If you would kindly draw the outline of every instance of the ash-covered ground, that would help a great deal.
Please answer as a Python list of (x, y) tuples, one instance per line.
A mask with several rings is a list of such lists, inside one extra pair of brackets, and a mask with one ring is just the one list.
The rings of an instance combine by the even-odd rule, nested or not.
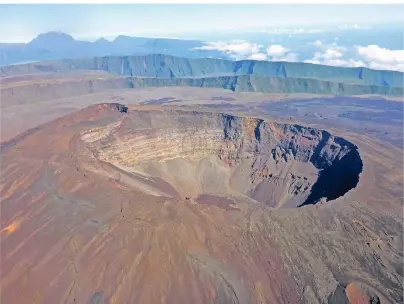
[[(111, 90), (69, 97), (60, 96), (48, 88), (36, 94), (34, 99), (9, 99), (2, 103), (1, 191), (1, 263), (2, 301), (6, 303), (109, 303), (174, 303), (353, 303), (358, 297), (369, 302), (402, 303), (403, 262), (402, 129), (402, 100), (375, 96), (341, 97), (283, 94), (237, 93), (214, 89), (176, 88), (158, 88), (141, 90)], [(123, 108), (110, 103), (128, 104), (127, 112)]]

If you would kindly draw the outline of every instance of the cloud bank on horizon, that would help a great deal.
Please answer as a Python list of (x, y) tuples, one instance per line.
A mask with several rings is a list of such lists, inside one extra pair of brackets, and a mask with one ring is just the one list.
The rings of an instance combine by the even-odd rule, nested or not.
[(211, 42), (207, 42), (205, 46), (196, 47), (191, 50), (212, 51), (217, 51), (222, 52), (226, 55), (232, 59), (237, 60), (249, 59), (254, 60), (286, 61), (292, 62), (296, 62), (298, 58), (298, 54), (290, 51), (291, 50), (287, 49), (280, 45), (269, 45), (265, 50), (263, 45), (262, 45), (241, 40), (228, 41), (230, 42), (223, 41)]
[[(325, 44), (318, 39), (312, 44), (319, 48), (310, 59), (302, 60), (302, 62), (316, 64), (346, 67), (368, 67), (374, 69), (404, 71), (404, 50), (393, 50), (381, 47), (377, 45), (360, 46), (356, 46), (352, 48), (356, 53), (355, 58), (350, 58), (346, 56), (348, 49), (347, 47), (337, 45), (335, 42), (330, 45)], [(299, 62), (299, 54), (281, 45), (275, 44), (266, 46), (241, 40), (227, 41), (207, 42), (205, 46), (193, 48), (196, 50), (214, 50), (222, 52), (232, 59), (237, 60), (249, 59), (254, 60), (284, 61), (293, 62)]]
[[(345, 67), (365, 67), (382, 70), (392, 70), (404, 72), (403, 30), (397, 26), (385, 27), (353, 24), (351, 25), (341, 25), (336, 28), (279, 28), (262, 30), (258, 34), (249, 32), (244, 34), (245, 39), (223, 39), (215, 41), (208, 41), (202, 46), (192, 49), (201, 51), (205, 50), (222, 52), (225, 57), (235, 60), (240, 60), (244, 59), (278, 61), (300, 62)], [(241, 33), (236, 37), (242, 37)]]

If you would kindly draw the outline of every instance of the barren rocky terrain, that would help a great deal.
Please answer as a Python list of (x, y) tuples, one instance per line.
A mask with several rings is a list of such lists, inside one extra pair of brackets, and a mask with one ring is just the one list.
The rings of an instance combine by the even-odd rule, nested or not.
[(403, 229), (402, 120), (403, 102), (399, 97), (372, 95), (336, 97), (329, 94), (287, 93), (270, 94), (183, 87), (127, 89), (111, 86), (92, 91), (79, 90), (70, 96), (64, 84), (96, 77), (108, 78), (113, 76), (98, 71), (3, 77), (1, 111), (1, 256), (0, 271), (1, 303), (403, 303)]

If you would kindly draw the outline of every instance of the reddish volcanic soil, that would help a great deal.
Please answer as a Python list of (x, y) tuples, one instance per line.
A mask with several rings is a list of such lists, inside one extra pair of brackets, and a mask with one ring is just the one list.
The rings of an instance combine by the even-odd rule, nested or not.
[(358, 282), (351, 282), (346, 288), (346, 293), (349, 303), (350, 304), (365, 304), (380, 303), (384, 303), (389, 302), (385, 299), (380, 300), (376, 293), (372, 291), (372, 290)]
[(205, 303), (215, 301), (297, 303), (300, 298), (293, 282), (286, 274), (272, 238), (268, 235), (249, 235), (244, 229), (240, 212), (227, 210), (207, 205), (200, 205), (166, 197), (151, 196), (135, 190), (127, 185), (113, 182), (107, 177), (102, 163), (93, 163), (92, 155), (86, 155), (82, 149), (83, 144), (77, 134), (91, 125), (119, 118), (123, 114), (103, 105), (89, 108), (46, 125), (4, 145), (2, 155), (2, 232), (1, 254), (2, 262), (2, 303), (74, 303), (98, 303), (96, 299), (101, 299), (99, 303), (138, 303), (179, 302)]
[[(335, 303), (340, 300), (366, 304), (367, 296), (348, 284), (358, 280), (373, 288), (374, 294), (391, 303), (402, 301), (402, 216), (393, 214), (403, 206), (399, 196), (402, 176), (394, 164), (401, 156), (398, 150), (387, 152), (370, 140), (346, 137), (357, 144), (363, 163), (359, 183), (336, 199), (321, 204), (294, 208), (308, 197), (316, 172), (310, 164), (287, 159), (283, 154), (273, 156), (274, 165), (250, 175), (244, 173), (256, 152), (248, 150), (249, 159), (233, 153), (240, 142), (246, 147), (247, 139), (258, 138), (250, 124), (253, 120), (233, 118), (232, 122), (243, 121), (241, 133), (218, 135), (212, 131), (211, 114), (203, 114), (193, 111), (184, 115), (171, 110), (130, 107), (127, 113), (115, 104), (102, 104), (89, 107), (36, 128), (1, 145), (1, 303), (302, 303)], [(185, 125), (197, 122), (206, 133), (198, 147), (211, 147), (189, 153), (185, 148), (196, 136), (182, 135), (178, 122)], [(251, 190), (262, 182), (292, 207), (288, 208), (261, 200), (263, 185), (258, 199)], [(260, 138), (248, 143), (262, 142), (265, 134), (261, 130)], [(341, 151), (348, 147), (340, 138)], [(311, 141), (302, 140), (299, 145), (310, 145)], [(244, 134), (241, 141), (236, 141), (237, 134)], [(304, 182), (308, 185), (308, 192), (303, 191)], [(243, 183), (245, 190), (236, 193)], [(253, 166), (265, 164), (262, 159)], [(170, 141), (163, 134), (172, 134)], [(284, 187), (281, 192), (275, 185)]]

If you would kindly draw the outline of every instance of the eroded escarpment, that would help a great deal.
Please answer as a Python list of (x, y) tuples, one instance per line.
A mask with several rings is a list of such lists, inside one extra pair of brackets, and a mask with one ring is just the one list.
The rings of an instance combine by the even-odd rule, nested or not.
[(357, 147), (348, 141), (324, 131), (298, 125), (274, 123), (255, 118), (239, 117), (227, 114), (173, 110), (168, 111), (150, 110), (134, 110), (122, 115), (121, 120), (83, 132), (80, 137), (92, 151), (95, 157), (125, 173), (125, 181), (133, 186), (158, 195), (178, 196), (187, 199), (210, 195), (232, 197), (251, 202), (256, 201), (272, 207), (295, 207), (335, 199), (343, 195), (357, 185), (362, 167), (362, 163)]

